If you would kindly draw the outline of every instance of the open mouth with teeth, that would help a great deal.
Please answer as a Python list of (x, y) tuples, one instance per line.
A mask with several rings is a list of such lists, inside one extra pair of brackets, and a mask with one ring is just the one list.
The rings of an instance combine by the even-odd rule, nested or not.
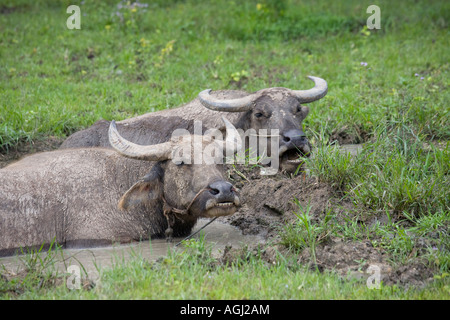
[(207, 201), (206, 206), (206, 212), (205, 216), (210, 217), (223, 216), (230, 215), (236, 212), (240, 204), (239, 199), (238, 200), (237, 196), (233, 202), (229, 201), (225, 202), (217, 202), (213, 200), (212, 199)]
[(294, 149), (293, 149), (286, 151), (283, 155), (283, 160), (287, 162), (287, 163), (298, 164), (302, 163), (303, 161), (301, 158), (306, 156), (301, 151)]
[(220, 203), (215, 204), (214, 208), (215, 207), (225, 207), (223, 208), (234, 206), (234, 203), (230, 202), (224, 202)]
[(282, 157), (282, 161), (285, 161), (289, 163), (299, 164), (303, 162), (302, 158), (309, 157), (310, 155), (310, 153), (306, 153), (306, 155), (302, 150), (298, 149), (290, 149), (283, 153)]
[(289, 172), (291, 171), (295, 171), (298, 167), (300, 165), (305, 161), (304, 158), (310, 156), (310, 153), (305, 153), (301, 150), (296, 148), (294, 149), (290, 149), (285, 151), (281, 156), (280, 162), (281, 166), (281, 169)]

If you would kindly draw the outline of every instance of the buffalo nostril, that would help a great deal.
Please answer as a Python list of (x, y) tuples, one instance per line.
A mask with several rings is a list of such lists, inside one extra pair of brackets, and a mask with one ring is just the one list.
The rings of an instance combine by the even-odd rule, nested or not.
[(234, 192), (233, 186), (229, 183), (224, 181), (216, 181), (218, 182), (211, 183), (209, 186), (209, 190), (210, 194), (211, 194), (217, 198), (227, 198), (231, 196), (233, 196)]
[(308, 141), (307, 140), (306, 136), (303, 131), (297, 129), (293, 129), (288, 131), (283, 134), (283, 142), (286, 144), (291, 144), (295, 146), (299, 146), (304, 144)]
[(216, 195), (220, 193), (220, 191), (219, 190), (214, 188), (210, 188), (209, 191), (211, 194)]

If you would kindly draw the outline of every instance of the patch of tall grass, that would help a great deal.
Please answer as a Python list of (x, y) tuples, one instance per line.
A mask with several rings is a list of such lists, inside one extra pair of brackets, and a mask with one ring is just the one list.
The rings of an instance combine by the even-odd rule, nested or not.
[(450, 185), (450, 179), (448, 175), (450, 159), (449, 144), (439, 146), (425, 145), (423, 141), (419, 139), (409, 140), (395, 133), (391, 133), (380, 137), (374, 143), (366, 143), (360, 153), (354, 157), (334, 146), (324, 145), (319, 146), (313, 158), (307, 160), (307, 167), (311, 170), (311, 174), (316, 176), (321, 180), (329, 183), (338, 190), (344, 192), (356, 203), (371, 209), (381, 211), (387, 211), (400, 215), (404, 212), (417, 217), (444, 210), (450, 210), (450, 200), (448, 196), (448, 189)]
[[(353, 157), (335, 146), (320, 142), (314, 157), (306, 160), (306, 165), (312, 175), (334, 187), (340, 197), (350, 200), (361, 216), (386, 217), (381, 219), (384, 223), (378, 222), (367, 225), (352, 212), (329, 225), (334, 235), (355, 241), (370, 240), (373, 246), (381, 248), (390, 254), (393, 263), (405, 263), (410, 259), (424, 259), (431, 265), (444, 272), (449, 272), (450, 246), (448, 234), (450, 205), (448, 191), (450, 187), (449, 166), (450, 162), (449, 143), (429, 143), (420, 136), (414, 135), (409, 128), (402, 124), (388, 131), (384, 126), (382, 132), (376, 132), (374, 141), (365, 143), (361, 151)], [(295, 243), (301, 244), (302, 240)]]

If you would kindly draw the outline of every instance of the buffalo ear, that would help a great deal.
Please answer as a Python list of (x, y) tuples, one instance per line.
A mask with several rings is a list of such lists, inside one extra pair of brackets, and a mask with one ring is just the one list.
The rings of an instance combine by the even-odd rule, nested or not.
[(118, 206), (120, 210), (128, 210), (140, 205), (149, 205), (152, 201), (157, 200), (162, 198), (163, 193), (162, 182), (160, 174), (154, 170), (153, 170), (142, 179), (137, 182), (130, 188), (126, 191), (119, 201)]
[(310, 110), (308, 106), (303, 106), (302, 104), (301, 108), (301, 112), (303, 119), (306, 118), (309, 113)]

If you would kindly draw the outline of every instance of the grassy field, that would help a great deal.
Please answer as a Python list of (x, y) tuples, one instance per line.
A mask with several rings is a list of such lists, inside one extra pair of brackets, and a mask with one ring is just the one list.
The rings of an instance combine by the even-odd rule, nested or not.
[[(436, 273), (436, 281), (424, 289), (404, 290), (394, 286), (372, 291), (359, 282), (343, 282), (334, 275), (301, 270), (288, 261), (267, 268), (265, 262), (257, 258), (227, 266), (216, 265), (201, 242), (191, 246), (202, 254), (171, 256), (158, 265), (151, 265), (138, 258), (104, 273), (101, 284), (93, 290), (69, 291), (63, 286), (46, 286), (41, 272), (30, 272), (30, 277), (13, 283), (0, 281), (0, 294), (5, 293), (5, 298), (248, 298), (287, 299), (309, 298), (414, 299), (449, 299), (450, 240), (448, 234), (450, 223), (449, 179), (450, 153), (449, 60), (449, 33), (450, 3), (446, 1), (380, 1), (376, 3), (381, 9), (381, 30), (367, 30), (367, 10), (372, 1), (209, 1), (146, 1), (147, 5), (123, 1), (8, 1), (0, 0), (0, 149), (3, 155), (21, 146), (55, 137), (62, 138), (93, 123), (101, 118), (119, 120), (162, 109), (175, 107), (191, 100), (204, 88), (255, 91), (272, 85), (305, 90), (312, 86), (306, 75), (314, 75), (328, 80), (329, 91), (326, 97), (310, 105), (311, 111), (304, 123), (305, 131), (315, 147), (315, 156), (307, 165), (312, 175), (329, 184), (341, 195), (363, 209), (338, 224), (332, 211), (327, 221), (313, 226), (307, 218), (307, 210), (299, 211), (298, 223), (279, 231), (283, 244), (294, 251), (313, 246), (325, 230), (345, 239), (360, 240), (367, 239), (390, 254), (393, 262), (398, 264), (418, 257)], [(364, 143), (363, 152), (355, 161), (337, 151), (332, 143), (336, 140), (347, 143)], [(68, 30), (66, 9), (72, 3), (81, 7), (81, 30)], [(357, 223), (360, 218), (374, 213), (385, 215), (390, 223), (368, 227)], [(11, 286), (19, 289), (12, 295)]]
[(429, 299), (437, 300), (448, 299), (448, 280), (444, 277), (439, 277), (425, 289), (411, 288), (407, 289), (396, 286), (382, 286), (378, 289), (368, 289), (364, 281), (353, 279), (344, 280), (333, 273), (321, 273), (310, 270), (292, 260), (283, 257), (276, 263), (267, 263), (256, 254), (243, 249), (241, 256), (225, 264), (211, 254), (211, 249), (201, 237), (197, 240), (191, 240), (186, 243), (183, 252), (169, 252), (167, 257), (157, 262), (150, 263), (137, 253), (132, 259), (125, 262), (118, 258), (111, 269), (98, 270), (102, 277), (93, 284), (83, 273), (79, 289), (69, 290), (66, 285), (74, 281), (62, 273), (55, 272), (54, 263), (59, 254), (56, 249), (48, 257), (40, 260), (38, 254), (29, 254), (23, 260), (28, 270), (8, 283), (0, 282), (0, 292), (5, 292), (4, 299), (138, 299), (187, 299), (192, 300), (205, 299), (262, 299), (266, 300), (295, 299)]

